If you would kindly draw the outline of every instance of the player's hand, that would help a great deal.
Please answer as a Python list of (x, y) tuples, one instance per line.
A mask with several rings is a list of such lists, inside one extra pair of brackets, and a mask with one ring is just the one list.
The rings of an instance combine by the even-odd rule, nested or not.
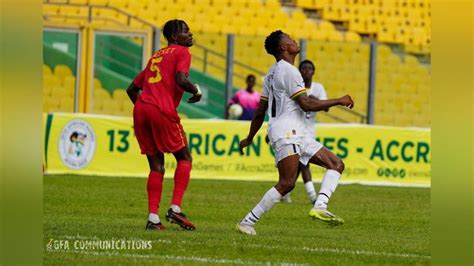
[(346, 95), (340, 98), (339, 99), (340, 105), (345, 106), (351, 109), (354, 107), (354, 103), (352, 99), (349, 95)]
[(195, 87), (197, 91), (191, 98), (189, 98), (187, 102), (190, 103), (194, 103), (200, 101), (202, 94), (201, 89), (200, 91), (200, 86), (198, 84), (194, 84)]
[(194, 95), (187, 100), (188, 103), (194, 103), (200, 101), (200, 100), (202, 96), (203, 95), (194, 94), (196, 95)]
[(241, 140), (239, 146), (241, 155), (244, 155), (243, 149), (248, 146), (252, 143), (252, 141), (247, 139), (246, 137), (245, 139)]

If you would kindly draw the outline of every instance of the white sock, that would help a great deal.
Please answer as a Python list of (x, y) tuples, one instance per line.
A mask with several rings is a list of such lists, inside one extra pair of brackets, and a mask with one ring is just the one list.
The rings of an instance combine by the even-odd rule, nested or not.
[(317, 197), (313, 182), (311, 181), (309, 181), (304, 184), (304, 185), (308, 196), (311, 202), (312, 202), (316, 201)]
[(172, 210), (177, 213), (181, 213), (181, 209), (180, 206), (172, 204), (171, 207)]
[(334, 170), (327, 170), (322, 180), (321, 187), (319, 194), (315, 203), (314, 207), (326, 209), (327, 207), (328, 202), (332, 194), (335, 190), (338, 184), (339, 179), (341, 175), (340, 173)]
[(279, 202), (281, 198), (281, 194), (273, 187), (269, 190), (268, 190), (259, 203), (254, 207), (252, 211), (249, 212), (241, 222), (243, 224), (252, 225), (256, 223), (261, 217), (264, 213), (269, 211), (275, 204), (275, 203)]
[(153, 213), (149, 213), (149, 217), (148, 220), (153, 223), (155, 224), (160, 223), (160, 220), (158, 214)]
[(291, 203), (292, 202), (291, 197), (291, 192), (288, 192), (288, 193), (282, 196), (280, 200), (280, 201), (288, 203)]

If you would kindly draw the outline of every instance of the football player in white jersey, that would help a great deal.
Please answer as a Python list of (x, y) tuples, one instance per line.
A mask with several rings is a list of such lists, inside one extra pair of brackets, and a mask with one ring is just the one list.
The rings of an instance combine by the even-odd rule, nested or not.
[[(328, 100), (327, 95), (325, 90), (322, 84), (312, 81), (313, 76), (315, 72), (315, 67), (313, 62), (309, 60), (304, 60), (300, 63), (298, 68), (303, 78), (303, 79), (308, 97), (313, 97), (320, 100)], [(301, 174), (304, 184), (306, 192), (311, 203), (314, 205), (317, 199), (317, 195), (312, 181), (312, 177), (310, 169), (310, 165), (304, 165), (300, 163), (299, 170)], [(315, 121), (316, 112), (307, 112), (305, 116), (305, 125), (308, 132), (306, 138), (316, 138)], [(283, 202), (291, 202), (290, 192), (281, 197)], [(308, 140), (304, 141), (307, 142)]]
[(343, 219), (333, 214), (326, 209), (330, 197), (335, 190), (344, 168), (344, 162), (312, 137), (310, 142), (305, 143), (305, 136), (306, 132), (304, 122), (306, 112), (315, 112), (328, 109), (333, 106), (340, 105), (352, 108), (354, 103), (349, 95), (337, 99), (321, 100), (308, 97), (304, 85), (303, 79), (297, 68), (293, 66), (295, 58), (300, 50), (296, 42), (285, 33), (279, 30), (270, 34), (265, 41), (266, 52), (275, 57), (276, 62), (270, 69), (264, 80), (264, 88), (258, 108), (251, 123), (248, 136), (240, 142), (240, 150), (242, 154), (244, 148), (251, 144), (255, 135), (262, 125), (267, 109), (270, 118), (268, 124), (268, 136), (275, 154), (275, 161), (279, 174), (279, 181), (275, 186), (268, 190), (259, 203), (235, 226), (240, 232), (251, 235), (256, 235), (254, 224), (261, 218), (264, 213), (269, 211), (275, 203), (280, 201), (281, 197), (289, 192), (294, 188), (298, 171), (299, 161), (306, 166), (309, 162), (327, 168), (326, 173), (323, 178), (319, 195), (309, 214), (312, 217), (335, 225), (343, 223)]

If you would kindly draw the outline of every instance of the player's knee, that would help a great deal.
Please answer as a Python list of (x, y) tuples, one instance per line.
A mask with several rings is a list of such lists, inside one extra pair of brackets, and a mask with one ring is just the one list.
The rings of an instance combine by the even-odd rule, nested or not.
[(341, 175), (342, 174), (345, 168), (345, 166), (344, 162), (340, 159), (338, 158), (335, 163), (335, 165), (334, 170), (338, 171)]
[(152, 171), (159, 172), (164, 174), (165, 173), (165, 169), (164, 165), (160, 164), (156, 164), (152, 166), (151, 169)]

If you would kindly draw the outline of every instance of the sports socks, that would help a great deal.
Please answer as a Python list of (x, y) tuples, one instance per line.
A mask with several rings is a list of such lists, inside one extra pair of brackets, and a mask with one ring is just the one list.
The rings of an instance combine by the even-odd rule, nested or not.
[(340, 173), (334, 170), (327, 170), (322, 180), (320, 192), (314, 205), (314, 207), (318, 208), (327, 209), (327, 205), (330, 198), (332, 194), (335, 190), (338, 184), (339, 179), (341, 175)]
[(241, 222), (243, 224), (250, 225), (254, 225), (261, 217), (264, 213), (269, 211), (275, 204), (277, 202), (279, 202), (282, 196), (275, 188), (276, 187), (273, 187), (269, 190), (268, 190), (259, 203), (254, 207), (252, 211), (249, 212)]
[(173, 204), (172, 203), (170, 207), (174, 212), (179, 213), (181, 213), (181, 209), (180, 206), (178, 206)]
[(311, 202), (312, 202), (316, 201), (317, 197), (313, 182), (311, 181), (309, 181), (304, 184), (304, 185), (308, 196)]
[(148, 205), (149, 213), (158, 215), (158, 211), (162, 192), (163, 174), (163, 173), (158, 172), (154, 171), (150, 171), (148, 178), (147, 185), (148, 201)]
[(177, 206), (177, 207), (181, 206), (182, 200), (185, 192), (189, 183), (192, 165), (191, 161), (181, 160), (177, 162), (177, 166), (175, 171), (174, 180), (174, 189), (171, 204)]
[(160, 223), (160, 220), (158, 214), (154, 213), (149, 213), (149, 217), (148, 220), (153, 223), (155, 224)]

